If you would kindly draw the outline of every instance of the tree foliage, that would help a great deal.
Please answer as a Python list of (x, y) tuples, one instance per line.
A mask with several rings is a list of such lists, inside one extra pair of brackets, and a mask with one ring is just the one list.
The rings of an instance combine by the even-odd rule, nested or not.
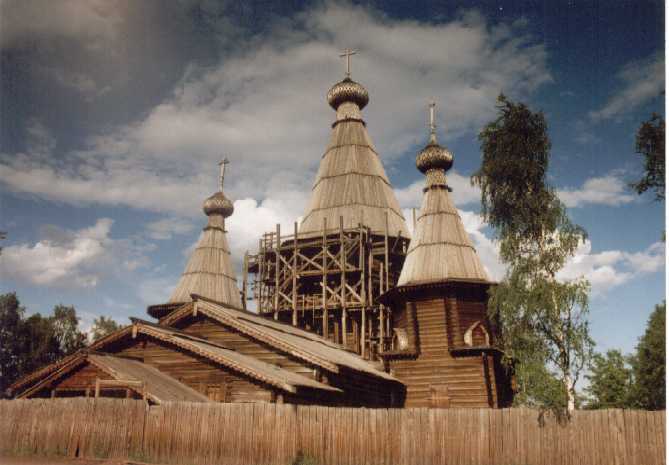
[(654, 191), (656, 200), (663, 200), (665, 197), (665, 122), (662, 117), (654, 113), (649, 120), (642, 123), (636, 135), (636, 152), (644, 158), (644, 177), (631, 186), (640, 194), (649, 190)]
[(585, 390), (589, 397), (587, 407), (593, 409), (618, 408), (630, 408), (633, 402), (631, 395), (633, 383), (632, 369), (628, 359), (618, 350), (610, 350), (603, 354), (595, 354), (592, 360), (590, 372), (586, 377), (590, 384)]
[(21, 305), (15, 293), (0, 295), (0, 395), (5, 392), (8, 386), (18, 378), (73, 352), (85, 346), (86, 336), (78, 328), (78, 319), (74, 307), (58, 305), (54, 308), (52, 316), (45, 317), (38, 313), (25, 318), (25, 310)]
[(97, 341), (99, 339), (120, 329), (120, 325), (116, 321), (111, 318), (106, 318), (104, 315), (94, 319), (93, 325), (91, 329), (91, 337), (93, 341)]
[(664, 410), (666, 405), (665, 391), (666, 377), (665, 369), (666, 359), (666, 338), (665, 334), (666, 302), (656, 306), (648, 321), (646, 331), (639, 341), (633, 361), (634, 384), (632, 392), (635, 407), (651, 410)]
[[(490, 316), (501, 324), (501, 340), (506, 360), (513, 362), (517, 379), (524, 380), (528, 391), (518, 398), (540, 400), (544, 407), (558, 410), (565, 405), (572, 410), (575, 400), (575, 384), (591, 356), (593, 343), (589, 335), (587, 318), (589, 283), (584, 280), (565, 281), (558, 278), (558, 274), (586, 236), (585, 231), (570, 221), (564, 206), (546, 180), (550, 155), (550, 145), (545, 118), (542, 113), (534, 113), (523, 103), (514, 103), (501, 94), (498, 100), (498, 118), (485, 126), (479, 135), (483, 157), (481, 168), (472, 176), (472, 182), (480, 187), (483, 218), (495, 229), (500, 245), (500, 257), (508, 266), (504, 280), (491, 291)], [(562, 385), (560, 396), (555, 397), (554, 384), (548, 377), (553, 371)]]
[(67, 306), (60, 304), (54, 307), (52, 321), (54, 334), (59, 343), (62, 353), (68, 355), (82, 348), (86, 345), (86, 335), (78, 329), (79, 320), (76, 314), (76, 311), (73, 306)]

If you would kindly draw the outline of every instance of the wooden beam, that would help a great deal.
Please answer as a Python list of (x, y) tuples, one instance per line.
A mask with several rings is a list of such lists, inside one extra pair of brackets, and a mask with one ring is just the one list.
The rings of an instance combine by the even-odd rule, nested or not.
[(275, 279), (274, 302), (274, 319), (278, 321), (279, 305), (279, 290), (280, 280), (279, 276), (280, 264), (280, 224), (277, 223), (276, 228), (276, 238), (275, 261)]
[(385, 289), (382, 285), (382, 292), (388, 290), (389, 286), (388, 280), (389, 274), (389, 238), (388, 234), (389, 230), (389, 221), (388, 212), (386, 209), (385, 213), (384, 244), (384, 256), (385, 278)]
[(97, 398), (101, 397), (100, 396), (100, 379), (98, 378), (96, 378), (95, 385), (95, 393), (94, 397)]
[[(384, 349), (384, 318), (383, 311), (384, 307), (382, 303), (379, 307), (379, 350), (381, 353)], [(384, 278), (384, 264), (380, 263), (379, 275), (380, 285), (380, 294), (382, 293)]]
[(346, 275), (345, 271), (346, 263), (346, 255), (344, 234), (343, 221), (343, 216), (340, 216), (339, 220), (340, 226), (340, 268), (341, 276), (340, 274), (341, 290), (342, 314), (342, 343), (345, 347), (347, 344), (347, 317), (345, 283)]
[[(259, 239), (258, 258), (258, 275), (256, 276), (255, 281), (257, 287), (256, 290), (258, 298), (258, 313), (265, 313), (267, 309), (264, 308), (263, 292), (264, 280), (264, 263), (266, 259), (266, 251), (264, 247), (262, 238)], [(261, 279), (258, 280), (257, 276)]]
[(297, 249), (298, 226), (297, 222), (294, 222), (294, 237), (293, 246), (292, 275), (292, 322), (293, 326), (297, 326), (298, 321), (297, 308), (297, 265), (298, 247)]
[(359, 230), (359, 267), (361, 270), (361, 295), (362, 307), (361, 312), (360, 353), (363, 358), (365, 357), (366, 345), (366, 309), (367, 305), (366, 290), (366, 269), (365, 262), (366, 254), (364, 248), (366, 242), (363, 242), (363, 235), (364, 231), (361, 222), (358, 226)]
[(323, 219), (322, 246), (322, 272), (323, 270), (322, 279), (322, 303), (323, 311), (322, 315), (323, 335), (327, 339), (329, 335), (329, 325), (327, 303), (327, 244), (326, 239), (327, 219), (325, 216)]
[(243, 271), (242, 294), (242, 307), (245, 311), (247, 308), (247, 297), (248, 275), (248, 267), (249, 255), (247, 250), (244, 254), (243, 265)]

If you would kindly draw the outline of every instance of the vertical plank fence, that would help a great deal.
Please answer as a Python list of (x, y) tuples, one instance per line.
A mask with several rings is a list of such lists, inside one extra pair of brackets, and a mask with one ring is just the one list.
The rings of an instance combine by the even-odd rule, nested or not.
[(363, 409), (267, 404), (233, 404), (171, 403), (151, 407), (139, 400), (91, 399), (22, 400), (0, 401), (0, 455), (62, 456), (94, 458), (114, 458), (166, 464), (192, 465), (219, 464), (290, 465), (299, 455), (321, 465), (423, 465), (427, 464), (480, 465), (642, 465), (665, 464), (665, 412), (621, 410), (576, 411), (568, 424), (560, 425), (550, 417), (541, 425), (536, 411), (521, 409), (490, 410), (484, 409)]

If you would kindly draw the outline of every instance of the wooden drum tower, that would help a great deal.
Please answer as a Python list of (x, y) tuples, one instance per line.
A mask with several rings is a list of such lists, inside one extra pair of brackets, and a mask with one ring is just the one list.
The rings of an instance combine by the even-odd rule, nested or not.
[(465, 230), (458, 212), (450, 199), (446, 173), (453, 163), (453, 155), (437, 143), (434, 121), (434, 104), (430, 104), (430, 138), (428, 144), (417, 156), (416, 166), (427, 177), (422, 205), (397, 286), (382, 296), (380, 300), (392, 308), (392, 325), (395, 335), (390, 349), (380, 354), (388, 370), (406, 385), (405, 407), (506, 407), (512, 399), (509, 378), (501, 363), (501, 354), (494, 346), (495, 327), (491, 325), (487, 317), (488, 289), (491, 283)]

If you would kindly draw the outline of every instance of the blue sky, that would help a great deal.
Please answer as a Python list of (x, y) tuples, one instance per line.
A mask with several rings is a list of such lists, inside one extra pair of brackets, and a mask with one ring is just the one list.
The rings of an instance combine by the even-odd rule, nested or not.
[(570, 217), (588, 231), (589, 239), (563, 272), (565, 279), (585, 275), (591, 282), (591, 328), (599, 350), (615, 348), (632, 351), (654, 305), (665, 296), (664, 204), (631, 192), (626, 184), (641, 176), (641, 158), (633, 153), (635, 129), (654, 112), (664, 113), (664, 7), (662, 1), (573, 2), (569, 1), (515, 2), (262, 2), (69, 0), (51, 2), (47, 12), (40, 1), (2, 1), (3, 24), (0, 35), (0, 229), (8, 232), (0, 262), (0, 292), (16, 291), (29, 312), (48, 313), (56, 303), (75, 305), (86, 328), (97, 314), (125, 322), (129, 316), (145, 316), (145, 306), (166, 301), (204, 224), (201, 202), (217, 188), (217, 162), (224, 153), (231, 160), (225, 191), (235, 200), (235, 213), (227, 225), (238, 265), (244, 250), (253, 249), (261, 232), (273, 230), (276, 221), (288, 228), (303, 212), (334, 114), (324, 101), (327, 89), (344, 75), (338, 51), (348, 46), (361, 51), (353, 59), (353, 77), (369, 89), (370, 103), (363, 115), (405, 212), (419, 204), (423, 179), (414, 164), (415, 155), (426, 140), (426, 102), (433, 97), (437, 101), (439, 138), (455, 155), (455, 168), (450, 174), (454, 198), (489, 274), (498, 279), (503, 275), (493, 234), (478, 217), (479, 194), (467, 181), (480, 162), (477, 131), (494, 116), (495, 98), (501, 91), (545, 113), (553, 146), (549, 179), (569, 208)]

